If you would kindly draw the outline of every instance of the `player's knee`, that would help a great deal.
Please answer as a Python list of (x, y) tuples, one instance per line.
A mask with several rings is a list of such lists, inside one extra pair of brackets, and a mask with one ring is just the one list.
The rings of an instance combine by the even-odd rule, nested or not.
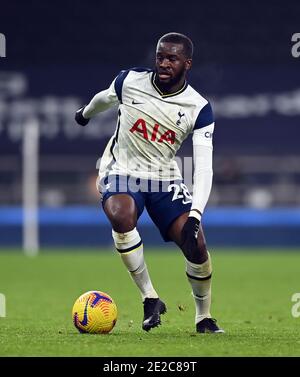
[(107, 214), (110, 221), (113, 229), (115, 232), (124, 233), (128, 232), (132, 230), (136, 227), (136, 214), (131, 211), (124, 210), (120, 209), (122, 210), (113, 210), (108, 213)]
[(111, 200), (111, 202), (109, 197), (104, 208), (106, 214), (108, 218), (111, 223), (113, 230), (120, 233), (124, 233), (128, 232), (132, 230), (136, 227), (137, 219), (135, 204), (127, 200), (128, 198), (122, 200)]
[(134, 229), (136, 225), (136, 223), (135, 219), (129, 217), (123, 214), (118, 214), (120, 215), (113, 216), (110, 220), (114, 231), (121, 233), (125, 233), (130, 231)]

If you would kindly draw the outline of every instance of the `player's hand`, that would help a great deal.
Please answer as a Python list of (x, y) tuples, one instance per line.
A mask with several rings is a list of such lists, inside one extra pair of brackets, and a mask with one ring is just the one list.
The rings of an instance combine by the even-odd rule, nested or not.
[(86, 106), (83, 106), (83, 107), (76, 111), (75, 118), (75, 119), (78, 124), (82, 126), (86, 126), (88, 124), (89, 120), (90, 119), (84, 118), (83, 113), (84, 110)]
[(196, 247), (197, 249), (197, 238), (199, 230), (200, 221), (197, 218), (190, 216), (187, 220), (182, 229), (181, 236), (182, 247), (186, 250), (189, 250), (191, 253)]

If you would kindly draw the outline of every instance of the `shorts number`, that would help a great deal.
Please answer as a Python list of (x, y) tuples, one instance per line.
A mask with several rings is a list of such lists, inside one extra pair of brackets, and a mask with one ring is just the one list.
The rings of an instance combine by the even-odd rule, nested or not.
[(173, 198), (172, 196), (172, 201), (179, 200), (177, 199), (182, 199), (182, 203), (184, 204), (191, 203), (192, 199), (192, 197), (188, 190), (187, 186), (183, 183), (180, 183), (180, 185), (178, 184), (170, 184), (168, 187), (168, 192), (174, 191)]

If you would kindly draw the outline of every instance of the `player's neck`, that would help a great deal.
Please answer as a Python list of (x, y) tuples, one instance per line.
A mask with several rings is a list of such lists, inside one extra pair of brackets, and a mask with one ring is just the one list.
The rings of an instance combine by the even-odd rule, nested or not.
[(183, 89), (186, 84), (186, 80), (184, 75), (177, 83), (173, 84), (164, 84), (160, 82), (157, 75), (155, 73), (154, 82), (156, 86), (162, 94), (174, 94)]

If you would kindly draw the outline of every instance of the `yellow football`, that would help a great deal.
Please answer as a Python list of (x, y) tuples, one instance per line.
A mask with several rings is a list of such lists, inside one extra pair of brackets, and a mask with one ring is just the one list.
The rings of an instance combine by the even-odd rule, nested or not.
[(102, 334), (109, 333), (115, 326), (117, 319), (117, 308), (115, 303), (109, 295), (100, 291), (88, 291), (80, 296), (75, 302), (72, 311), (72, 316), (73, 322), (78, 331), (82, 333)]

